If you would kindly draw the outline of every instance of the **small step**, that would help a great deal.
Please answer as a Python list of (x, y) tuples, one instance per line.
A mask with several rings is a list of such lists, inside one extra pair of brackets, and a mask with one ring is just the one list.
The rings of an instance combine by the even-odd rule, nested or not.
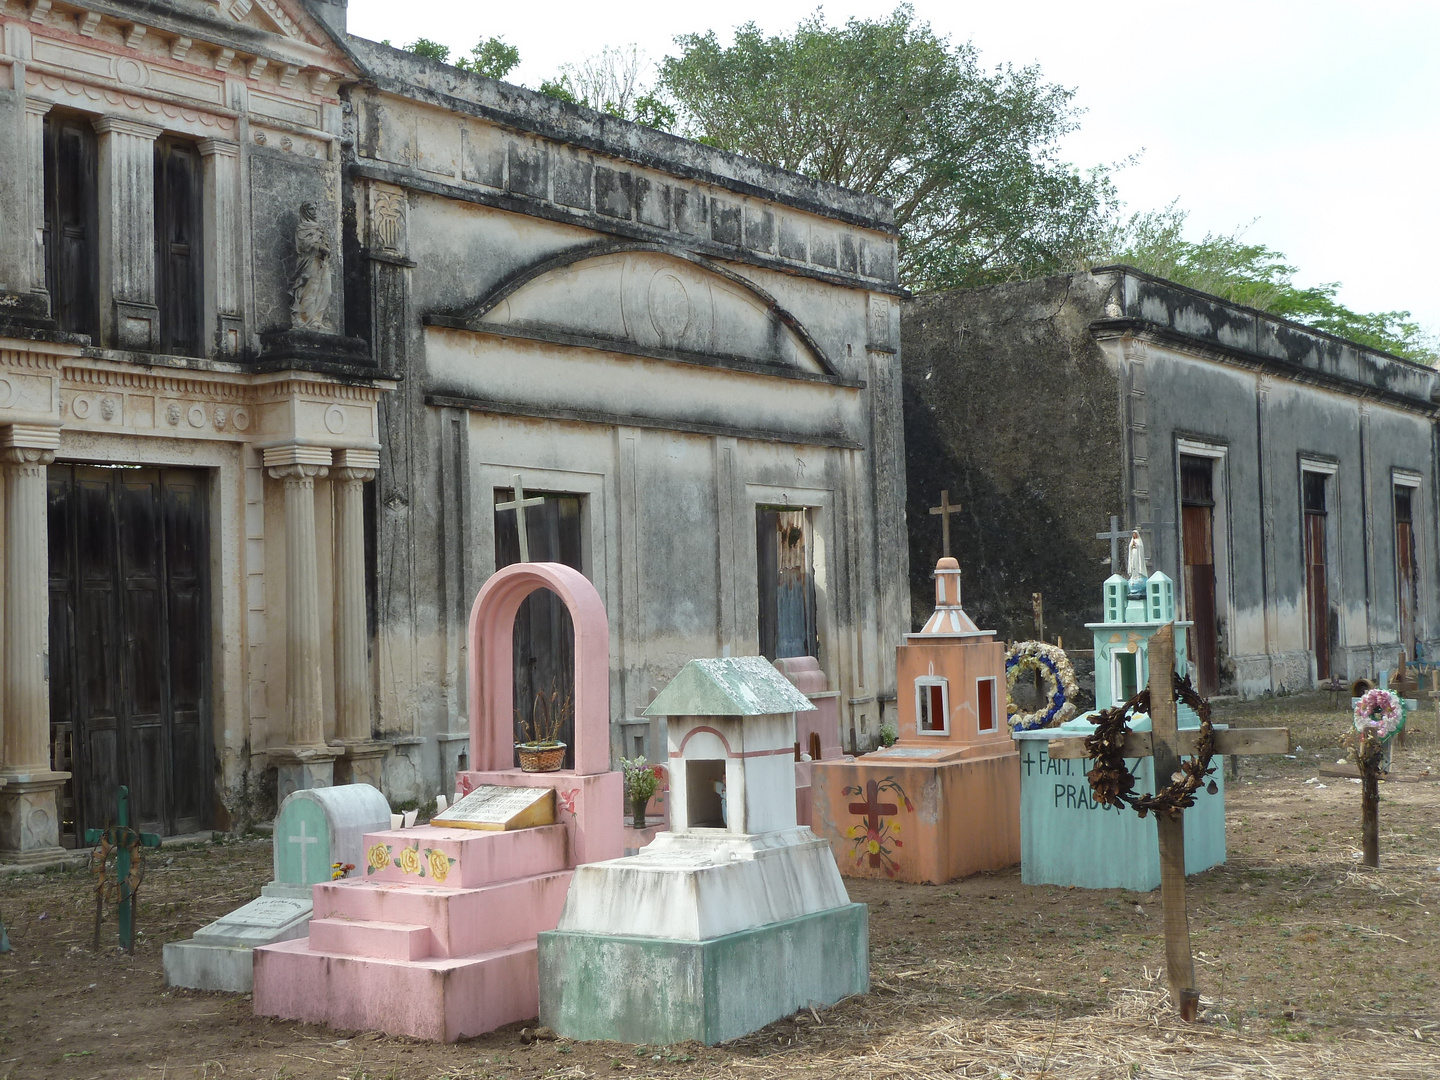
[(428, 925), (352, 919), (342, 917), (311, 919), (309, 926), (309, 948), (313, 951), (347, 956), (404, 961), (414, 961), (429, 958), (433, 952), (434, 937)]

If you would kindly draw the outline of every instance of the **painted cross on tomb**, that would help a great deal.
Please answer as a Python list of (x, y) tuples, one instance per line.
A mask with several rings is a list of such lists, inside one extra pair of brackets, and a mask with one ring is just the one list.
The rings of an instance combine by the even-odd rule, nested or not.
[(302, 882), (309, 882), (308, 867), (308, 850), (310, 846), (319, 842), (319, 836), (309, 836), (306, 830), (307, 823), (302, 819), (298, 834), (288, 837), (288, 842), (292, 844), (300, 843), (299, 853), (301, 877)]
[(1110, 565), (1113, 573), (1119, 573), (1118, 566), (1118, 545), (1121, 540), (1129, 541), (1130, 531), (1120, 529), (1118, 516), (1110, 515), (1110, 531), (1097, 533), (1096, 540), (1110, 540)]
[(950, 517), (960, 511), (961, 507), (958, 503), (952, 505), (949, 501), (948, 490), (942, 490), (940, 506), (929, 508), (929, 515), (941, 517), (942, 531), (942, 555), (950, 558)]
[(855, 842), (852, 853), (857, 855), (857, 863), (868, 861), (872, 868), (884, 868), (887, 875), (893, 877), (897, 863), (891, 856), (891, 849), (905, 846), (898, 836), (899, 824), (886, 819), (899, 812), (899, 803), (880, 801), (882, 793), (893, 793), (903, 804), (906, 810), (913, 812), (914, 806), (901, 787), (891, 776), (880, 781), (868, 780), (863, 789), (859, 785), (846, 786), (841, 793), (845, 795), (864, 795), (866, 801), (847, 804), (849, 812), (861, 817), (862, 823), (850, 827), (846, 835)]
[(496, 503), (495, 511), (515, 510), (517, 514), (517, 527), (520, 561), (527, 564), (530, 560), (529, 555), (525, 509), (529, 507), (543, 505), (545, 501), (543, 497), (537, 497), (526, 499), (521, 474), (516, 472), (512, 478), (514, 497), (512, 501), (503, 503)]

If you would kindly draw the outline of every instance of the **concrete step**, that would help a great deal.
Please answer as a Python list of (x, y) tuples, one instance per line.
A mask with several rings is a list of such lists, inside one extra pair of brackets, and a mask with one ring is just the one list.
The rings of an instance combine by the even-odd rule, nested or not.
[(337, 918), (311, 919), (309, 926), (309, 948), (313, 951), (349, 956), (408, 961), (424, 959), (431, 956), (434, 939), (429, 925)]
[(429, 955), (435, 957), (461, 957), (496, 949), (524, 940), (533, 941), (537, 933), (557, 927), (573, 872), (565, 869), (464, 890), (425, 884), (412, 877), (408, 882), (349, 879), (315, 885), (313, 926), (317, 920), (344, 920), (354, 923), (374, 923), (423, 926), (430, 932)]
[(348, 1030), (375, 1031), (445, 1042), (479, 1035), (510, 1023), (538, 1016), (538, 977), (535, 940), (477, 955), (458, 958), (431, 958), (409, 961), (344, 955), (310, 950), (308, 938), (261, 947), (254, 952), (254, 1014), (281, 1017)]
[(566, 869), (569, 864), (567, 829), (561, 824), (503, 832), (497, 832), (427, 826), (365, 834), (363, 845), (364, 864), (356, 869), (349, 880), (416, 883), (449, 889), (476, 888), (489, 884)]

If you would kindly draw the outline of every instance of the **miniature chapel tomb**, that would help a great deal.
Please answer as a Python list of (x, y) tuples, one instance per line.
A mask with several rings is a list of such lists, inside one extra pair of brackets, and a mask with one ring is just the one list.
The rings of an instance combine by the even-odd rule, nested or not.
[(796, 713), (814, 706), (763, 657), (691, 660), (651, 704), (646, 715), (667, 717), (671, 783), (671, 832), (662, 833), (636, 856), (577, 867), (557, 930), (540, 934), (540, 1020), (563, 1036), (658, 1045), (694, 1040), (710, 1045), (749, 1033), (812, 1003), (829, 1004), (868, 989), (868, 923), (865, 905), (851, 903), (827, 843), (796, 822), (794, 753)]
[[(464, 796), (435, 823), (408, 829), (378, 829), (366, 834), (360, 867), (349, 879), (316, 885), (309, 936), (267, 946), (255, 952), (254, 1005), (255, 1013), (447, 1042), (475, 1036), (512, 1022), (534, 1018), (539, 1010), (536, 935), (557, 925), (575, 866), (581, 861), (617, 858), (622, 852), (622, 780), (609, 766), (609, 636), (605, 608), (593, 585), (578, 570), (556, 563), (516, 563), (488, 579), (472, 607), (469, 631), (470, 743), (478, 769), (458, 772), (455, 787)], [(554, 590), (570, 611), (575, 640), (574, 769), (531, 774), (513, 767), (513, 652), (511, 630), (520, 603), (538, 587)]]
[(1005, 650), (992, 631), (979, 629), (961, 606), (959, 565), (954, 557), (940, 558), (935, 571), (936, 608), (924, 627), (896, 648), (898, 735), (895, 745), (853, 760), (825, 761), (811, 766), (815, 829), (830, 840), (842, 873), (857, 877), (887, 877), (914, 882), (942, 883), (979, 871), (1013, 865), (1020, 857), (1019, 805), (1020, 793), (1019, 761), (1006, 720)]

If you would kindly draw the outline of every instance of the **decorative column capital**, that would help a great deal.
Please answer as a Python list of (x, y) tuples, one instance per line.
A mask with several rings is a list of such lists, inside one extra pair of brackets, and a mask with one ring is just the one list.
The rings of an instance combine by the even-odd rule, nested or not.
[(53, 102), (46, 100), (37, 98), (27, 97), (24, 101), (24, 108), (26, 113), (30, 115), (42, 117), (48, 114), (53, 107)]
[(55, 450), (33, 447), (6, 447), (0, 450), (0, 459), (7, 465), (44, 467), (54, 462), (56, 455)]
[(239, 144), (233, 141), (214, 138), (207, 138), (199, 141), (197, 145), (202, 157), (220, 156), (225, 157), (239, 157)]
[(98, 134), (123, 134), (153, 141), (163, 133), (164, 129), (118, 116), (102, 116), (94, 119), (92, 124)]
[[(329, 447), (291, 443), (266, 447), (263, 451), (263, 463), (274, 479), (301, 478), (313, 478), (326, 472), (332, 461), (332, 452)], [(297, 468), (302, 471), (290, 471)]]
[(379, 467), (379, 454), (377, 450), (346, 448), (334, 451), (334, 469), (331, 474), (333, 478), (345, 481), (369, 482), (375, 478)]
[(13, 424), (0, 428), (0, 458), (8, 464), (21, 465), (46, 465), (53, 463), (60, 441), (60, 432), (58, 427), (36, 424)]
[(294, 463), (270, 468), (267, 473), (274, 479), (288, 481), (312, 481), (317, 478), (324, 478), (329, 472), (328, 466)]

